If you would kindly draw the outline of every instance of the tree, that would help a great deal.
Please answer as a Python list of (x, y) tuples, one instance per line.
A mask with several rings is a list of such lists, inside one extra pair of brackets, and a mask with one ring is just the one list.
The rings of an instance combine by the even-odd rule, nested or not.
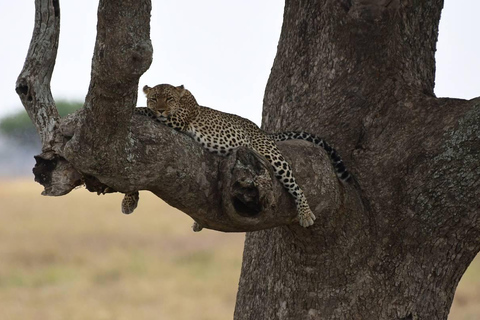
[(63, 195), (82, 183), (97, 193), (149, 190), (209, 228), (224, 231), (247, 231), (242, 270), (234, 319), (446, 319), (458, 280), (480, 249), (480, 100), (439, 99), (433, 94), (435, 67), (434, 55), (443, 1), (325, 0), (287, 0), (278, 51), (266, 90), (262, 126), (268, 131), (301, 129), (322, 135), (335, 144), (356, 179), (356, 183), (343, 186), (336, 179), (325, 154), (319, 149), (303, 143), (286, 142), (278, 145), (292, 165), (317, 218), (316, 223), (307, 229), (291, 223), (296, 214), (293, 202), (276, 180), (264, 159), (242, 147), (228, 157), (220, 158), (208, 153), (183, 134), (133, 115), (139, 76), (150, 66), (152, 49), (149, 38), (150, 0), (100, 1), (96, 42), (90, 87), (83, 109), (70, 116), (59, 118), (50, 94), (49, 83), (55, 59), (59, 27), (59, 5), (57, 0), (36, 0), (36, 25), (27, 59), (16, 88), (41, 137), (43, 148), (35, 169), (36, 179), (45, 186), (45, 195)]

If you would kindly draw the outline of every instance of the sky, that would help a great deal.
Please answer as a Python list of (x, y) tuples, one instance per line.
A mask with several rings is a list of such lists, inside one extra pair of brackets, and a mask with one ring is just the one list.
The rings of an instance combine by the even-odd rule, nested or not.
[[(282, 22), (284, 0), (250, 0), (236, 1), (214, 0), (154, 0), (151, 24), (151, 37), (154, 49), (153, 63), (150, 68), (140, 79), (140, 89), (146, 84), (152, 86), (160, 83), (183, 84), (195, 95), (200, 104), (231, 113), (235, 113), (260, 123), (264, 90), (274, 59)], [(437, 71), (435, 93), (440, 97), (451, 97), (469, 99), (480, 96), (480, 44), (478, 40), (480, 0), (445, 0), (440, 26), (439, 41), (437, 45)], [(59, 50), (51, 84), (52, 92), (55, 99), (77, 100), (84, 101), (90, 80), (90, 69), (96, 33), (96, 14), (98, 0), (81, 1), (60, 1), (61, 23)], [(0, 97), (0, 117), (23, 109), (15, 90), (15, 83), (26, 56), (33, 29), (34, 17), (34, 0), (0, 0)], [(145, 106), (145, 99), (143, 93), (139, 92), (138, 106)]]

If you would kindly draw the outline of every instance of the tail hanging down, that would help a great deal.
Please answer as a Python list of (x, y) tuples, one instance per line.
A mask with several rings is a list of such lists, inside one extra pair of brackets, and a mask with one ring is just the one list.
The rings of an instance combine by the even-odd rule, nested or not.
[(281, 141), (298, 139), (299, 140), (305, 140), (311, 142), (327, 151), (338, 178), (343, 182), (348, 182), (351, 178), (351, 174), (347, 170), (344, 165), (342, 160), (335, 149), (328, 144), (325, 140), (309, 133), (301, 131), (302, 132), (289, 131), (291, 132), (285, 132), (268, 134), (269, 137), (275, 141)]

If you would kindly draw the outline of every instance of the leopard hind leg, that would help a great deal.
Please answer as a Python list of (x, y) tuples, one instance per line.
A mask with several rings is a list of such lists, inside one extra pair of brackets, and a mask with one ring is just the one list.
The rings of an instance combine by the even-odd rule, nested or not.
[(121, 205), (122, 212), (125, 214), (129, 214), (133, 212), (136, 208), (138, 204), (139, 198), (139, 193), (137, 190), (137, 192), (125, 194)]
[(273, 168), (276, 177), (282, 184), (287, 191), (294, 197), (298, 214), (297, 218), (301, 227), (308, 227), (314, 224), (315, 216), (309, 206), (303, 191), (297, 183), (295, 177), (294, 177), (292, 168), (282, 155), (275, 144), (272, 140), (268, 140), (259, 145), (253, 146), (255, 150), (265, 157), (269, 161)]

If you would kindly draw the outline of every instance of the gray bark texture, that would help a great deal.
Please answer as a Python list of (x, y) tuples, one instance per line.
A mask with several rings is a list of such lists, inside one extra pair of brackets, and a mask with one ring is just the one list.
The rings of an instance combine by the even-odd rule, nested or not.
[(480, 248), (480, 165), (480, 100), (437, 99), (433, 94), (435, 67), (434, 58), (442, 1), (306, 1), (286, 0), (284, 21), (277, 54), (266, 90), (263, 114), (263, 127), (270, 131), (299, 128), (322, 135), (334, 144), (357, 179), (365, 210), (349, 212), (347, 217), (320, 215), (320, 220), (311, 229), (303, 230), (288, 226), (247, 234), (235, 315), (236, 319), (446, 319), (448, 314), (457, 284), (465, 270)]
[(355, 183), (344, 185), (338, 182), (324, 151), (305, 142), (283, 142), (278, 146), (291, 164), (317, 218), (313, 227), (303, 228), (293, 221), (296, 214), (293, 200), (277, 181), (265, 159), (244, 147), (223, 158), (209, 153), (187, 136), (133, 113), (137, 97), (138, 79), (149, 67), (152, 57), (149, 29), (151, 4), (149, 0), (99, 1), (97, 37), (92, 66), (92, 77), (84, 108), (60, 120), (49, 88), (58, 42), (60, 12), (58, 0), (36, 0), (35, 28), (25, 66), (18, 79), (16, 89), (42, 139), (43, 151), (36, 158), (35, 177), (45, 188), (44, 195), (62, 196), (83, 183), (92, 192), (102, 193), (148, 190), (184, 212), (207, 228), (230, 232), (247, 232), (242, 270), (234, 318), (238, 320), (249, 319), (446, 319), (458, 281), (480, 248), (480, 100), (438, 99), (433, 94), (435, 67), (434, 55), (443, 0), (381, 0), (287, 0), (278, 50), (266, 90), (263, 114), (263, 128), (268, 131), (303, 130), (322, 136), (335, 145), (355, 178)]

